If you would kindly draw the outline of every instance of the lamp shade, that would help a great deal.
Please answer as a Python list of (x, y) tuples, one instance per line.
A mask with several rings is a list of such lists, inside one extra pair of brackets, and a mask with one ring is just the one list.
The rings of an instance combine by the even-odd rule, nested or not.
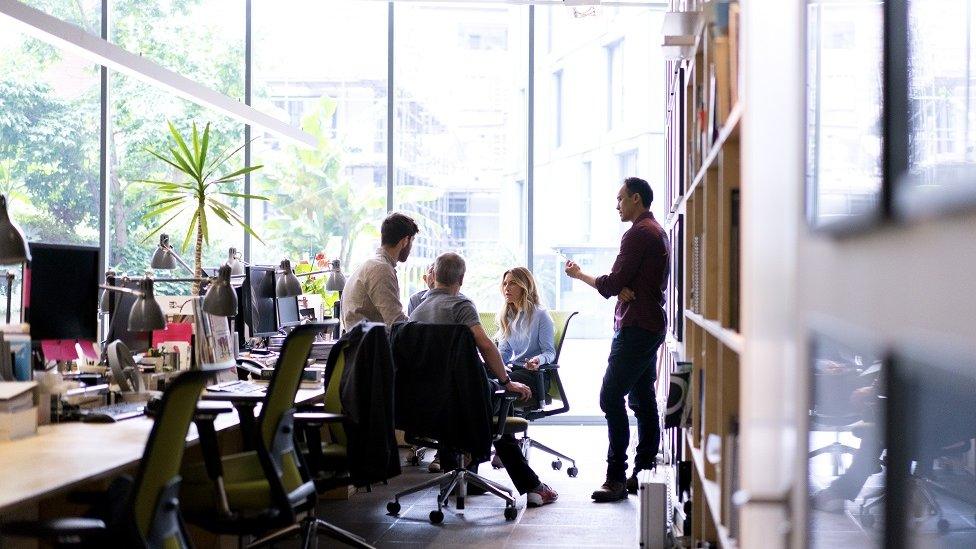
[[(99, 311), (106, 314), (110, 312), (110, 300), (111, 298), (109, 290), (102, 290), (102, 293), (99, 304)], [(106, 285), (114, 286), (116, 282), (115, 280), (117, 273), (113, 270), (107, 270), (105, 277)]]
[(230, 275), (233, 276), (244, 275), (245, 273), (244, 263), (238, 258), (238, 250), (232, 246), (228, 251), (228, 261), (224, 264), (230, 267)]
[(292, 270), (289, 260), (285, 259), (280, 263), (280, 268), (283, 272), (278, 276), (276, 284), (276, 293), (277, 297), (288, 297), (297, 296), (302, 294), (302, 290), (300, 282)]
[(161, 234), (159, 244), (152, 257), (151, 262), (152, 269), (169, 270), (175, 269), (177, 265), (177, 261), (170, 248), (169, 241), (169, 236), (166, 234)]
[(31, 258), (29, 249), (22, 231), (11, 219), (7, 208), (7, 201), (5, 196), (0, 195), (0, 264), (12, 264), (29, 262)]
[(236, 293), (230, 283), (231, 269), (230, 265), (224, 265), (219, 268), (217, 277), (210, 285), (203, 299), (203, 310), (208, 313), (219, 316), (232, 317), (237, 314), (238, 306), (238, 301)]
[(166, 319), (157, 301), (155, 300), (153, 288), (153, 280), (147, 276), (140, 283), (140, 289), (143, 295), (139, 296), (133, 305), (128, 318), (128, 327), (129, 331), (138, 332), (149, 332), (155, 330), (160, 330), (166, 328)]
[(346, 280), (340, 268), (340, 260), (332, 260), (332, 268), (327, 280), (325, 289), (328, 291), (343, 291)]

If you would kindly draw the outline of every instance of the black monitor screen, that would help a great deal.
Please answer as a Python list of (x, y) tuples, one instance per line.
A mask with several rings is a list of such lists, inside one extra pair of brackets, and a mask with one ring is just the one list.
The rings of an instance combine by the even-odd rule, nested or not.
[(98, 290), (101, 272), (98, 247), (91, 247), (30, 243), (31, 261), (29, 271), (28, 321), (30, 325), (31, 339), (38, 340), (75, 339), (93, 341), (97, 338)]
[(245, 287), (248, 310), (247, 318), (251, 329), (251, 336), (264, 337), (277, 334), (278, 327), (277, 323), (275, 289), (275, 267), (266, 267), (248, 266), (246, 272)]
[(278, 298), (278, 326), (281, 327), (299, 325), (301, 321), (299, 313), (298, 300), (298, 296), (291, 296), (293, 297)]
[[(151, 332), (133, 332), (128, 329), (128, 318), (134, 304), (138, 298), (132, 294), (116, 292), (109, 292), (108, 296), (111, 316), (107, 340), (109, 343), (116, 340), (120, 340), (134, 353), (145, 352), (150, 348)], [(140, 290), (140, 279), (127, 279), (117, 278), (113, 285), (136, 290)]]

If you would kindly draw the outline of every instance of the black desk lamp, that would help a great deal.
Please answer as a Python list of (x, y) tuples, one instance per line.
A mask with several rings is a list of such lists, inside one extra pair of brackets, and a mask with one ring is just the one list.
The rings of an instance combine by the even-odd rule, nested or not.
[(105, 290), (136, 295), (137, 299), (131, 308), (128, 320), (128, 330), (134, 332), (149, 332), (166, 328), (165, 316), (154, 296), (153, 285), (153, 279), (147, 276), (139, 280), (139, 290), (105, 284), (99, 286)]
[[(0, 194), (0, 264), (22, 264), (29, 263), (31, 258), (29, 248), (22, 231), (11, 219), (8, 214), (6, 197)], [(12, 288), (15, 274), (11, 271), (7, 271), (6, 276), (6, 323), (9, 324), (11, 320)]]

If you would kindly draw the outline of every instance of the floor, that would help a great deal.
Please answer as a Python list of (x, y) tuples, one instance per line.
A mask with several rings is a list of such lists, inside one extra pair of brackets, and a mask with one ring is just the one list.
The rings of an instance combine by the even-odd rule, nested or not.
[[(528, 509), (523, 495), (518, 500), (519, 515), (514, 521), (506, 521), (503, 515), (504, 503), (491, 495), (468, 497), (464, 511), (457, 511), (452, 504), (446, 511), (443, 523), (433, 526), (428, 519), (429, 511), (436, 509), (435, 489), (401, 499), (402, 508), (398, 517), (387, 515), (386, 504), (394, 493), (432, 478), (425, 467), (405, 466), (402, 474), (387, 485), (374, 487), (371, 493), (357, 492), (347, 501), (321, 501), (319, 515), (336, 525), (361, 535), (377, 547), (405, 548), (414, 547), (631, 547), (637, 546), (637, 526), (638, 504), (635, 495), (617, 503), (595, 504), (589, 494), (603, 482), (605, 470), (606, 428), (595, 426), (532, 426), (533, 437), (577, 458), (578, 478), (569, 478), (566, 473), (569, 464), (565, 463), (561, 471), (551, 469), (551, 458), (535, 449), (530, 457), (530, 463), (543, 480), (560, 494), (559, 501), (545, 507)], [(511, 487), (510, 480), (503, 469), (496, 471), (484, 463), (478, 473)]]
[[(970, 473), (958, 465), (953, 471), (947, 468), (948, 463), (941, 463), (933, 478), (947, 490), (935, 492), (935, 497), (943, 512), (943, 516), (949, 523), (948, 531), (942, 535), (938, 531), (938, 516), (925, 516), (911, 520), (908, 530), (912, 539), (910, 546), (924, 548), (976, 548), (976, 505), (968, 502), (976, 501), (976, 483)], [(861, 507), (874, 492), (883, 491), (885, 473), (881, 472), (868, 478), (861, 492), (854, 501), (847, 501), (843, 510), (837, 514), (811, 509), (809, 520), (810, 536), (809, 549), (870, 548), (883, 547), (883, 504), (874, 508), (868, 521), (864, 520)], [(810, 480), (814, 490), (826, 486), (834, 479), (833, 466), (829, 456), (821, 456), (810, 460)], [(842, 443), (857, 447), (859, 443), (857, 439), (845, 433), (839, 439)], [(833, 440), (816, 440), (812, 447), (818, 447)], [(846, 467), (851, 459), (846, 455), (841, 463)], [(953, 493), (962, 497), (953, 497)]]

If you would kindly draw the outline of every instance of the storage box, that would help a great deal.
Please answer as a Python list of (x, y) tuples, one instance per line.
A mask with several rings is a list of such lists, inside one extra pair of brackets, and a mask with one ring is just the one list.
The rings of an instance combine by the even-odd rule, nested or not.
[(0, 413), (0, 441), (20, 438), (36, 434), (38, 422), (38, 408), (35, 406), (14, 412), (6, 413)]

